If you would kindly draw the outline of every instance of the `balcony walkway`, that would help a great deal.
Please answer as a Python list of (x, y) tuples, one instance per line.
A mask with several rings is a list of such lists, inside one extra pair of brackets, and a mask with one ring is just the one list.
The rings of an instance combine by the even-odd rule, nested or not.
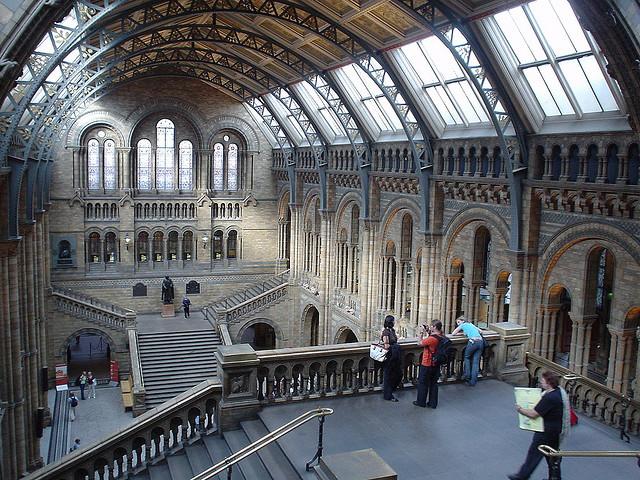
[[(419, 408), (412, 405), (416, 392), (415, 388), (398, 392), (399, 403), (382, 400), (382, 393), (349, 398), (327, 399), (266, 407), (260, 415), (270, 431), (304, 412), (317, 406), (334, 408), (335, 413), (326, 419), (324, 431), (324, 455), (369, 448), (373, 448), (398, 474), (398, 478), (404, 480), (437, 478), (443, 480), (481, 479), (485, 480), (505, 479), (507, 474), (515, 473), (523, 461), (533, 433), (518, 429), (512, 385), (495, 380), (484, 380), (474, 387), (457, 384), (447, 385), (440, 388), (439, 406), (436, 410)], [(617, 479), (640, 479), (640, 470), (634, 458), (565, 458), (562, 464), (562, 480)], [(619, 431), (591, 419), (580, 416), (579, 424), (574, 427), (563, 448), (569, 450), (640, 450), (640, 439), (632, 438), (631, 445), (619, 440)], [(279, 440), (283, 450), (305, 478), (316, 478), (304, 473), (304, 463), (312, 458), (317, 440), (317, 422), (311, 422)], [(544, 460), (530, 479), (537, 480), (548, 477)]]

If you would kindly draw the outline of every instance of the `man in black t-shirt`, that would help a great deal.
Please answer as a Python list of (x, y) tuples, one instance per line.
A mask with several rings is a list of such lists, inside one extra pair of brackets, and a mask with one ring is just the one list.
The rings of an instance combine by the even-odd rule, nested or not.
[(559, 386), (559, 378), (554, 372), (544, 371), (541, 377), (541, 386), (544, 391), (543, 396), (533, 409), (526, 409), (516, 405), (516, 410), (521, 414), (533, 419), (543, 417), (544, 432), (535, 432), (525, 460), (517, 474), (507, 476), (511, 480), (526, 480), (530, 477), (544, 456), (537, 448), (541, 445), (546, 445), (557, 450), (559, 446), (563, 422), (563, 404), (562, 395)]

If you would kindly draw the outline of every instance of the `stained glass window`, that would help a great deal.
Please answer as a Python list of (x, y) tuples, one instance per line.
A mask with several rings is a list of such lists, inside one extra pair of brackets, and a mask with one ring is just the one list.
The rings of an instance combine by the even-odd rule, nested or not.
[(156, 126), (157, 139), (156, 158), (156, 188), (160, 190), (172, 190), (174, 187), (174, 123), (167, 119), (161, 119)]
[(99, 149), (99, 142), (95, 139), (90, 139), (88, 143), (88, 188), (91, 190), (96, 190), (100, 188), (100, 172)]
[(238, 147), (235, 143), (230, 143), (228, 148), (227, 169), (227, 186), (228, 190), (237, 190), (237, 182), (238, 170), (237, 166), (238, 156)]
[(604, 74), (603, 59), (594, 42), (582, 29), (569, 3), (565, 0), (539, 0), (499, 13), (493, 17), (512, 51), (518, 66), (546, 116), (574, 115), (619, 110), (619, 106), (613, 94), (613, 82)]
[(214, 146), (213, 173), (213, 186), (214, 190), (224, 190), (224, 156), (223, 145), (220, 143), (216, 143)]
[(137, 166), (138, 188), (141, 190), (149, 190), (152, 188), (151, 177), (151, 142), (147, 139), (141, 139), (137, 145)]
[(179, 188), (182, 190), (191, 190), (193, 187), (193, 150), (192, 143), (187, 140), (182, 140), (179, 145)]
[(112, 140), (106, 140), (104, 143), (104, 189), (112, 190), (116, 188), (116, 157), (115, 142)]

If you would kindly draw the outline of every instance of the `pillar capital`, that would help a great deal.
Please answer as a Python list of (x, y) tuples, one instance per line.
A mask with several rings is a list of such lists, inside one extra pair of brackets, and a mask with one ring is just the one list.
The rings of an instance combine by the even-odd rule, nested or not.
[(0, 241), (0, 258), (4, 258), (16, 255), (17, 251), (21, 238), (22, 237), (17, 237), (19, 238)]

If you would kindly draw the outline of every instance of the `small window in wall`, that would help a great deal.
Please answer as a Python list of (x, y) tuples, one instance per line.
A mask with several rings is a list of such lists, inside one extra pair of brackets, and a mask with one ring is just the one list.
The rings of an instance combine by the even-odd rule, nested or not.
[(231, 230), (228, 235), (227, 242), (227, 258), (237, 258), (237, 233), (235, 230)]
[(213, 258), (216, 260), (222, 258), (223, 252), (223, 233), (220, 229), (214, 232), (213, 241)]

